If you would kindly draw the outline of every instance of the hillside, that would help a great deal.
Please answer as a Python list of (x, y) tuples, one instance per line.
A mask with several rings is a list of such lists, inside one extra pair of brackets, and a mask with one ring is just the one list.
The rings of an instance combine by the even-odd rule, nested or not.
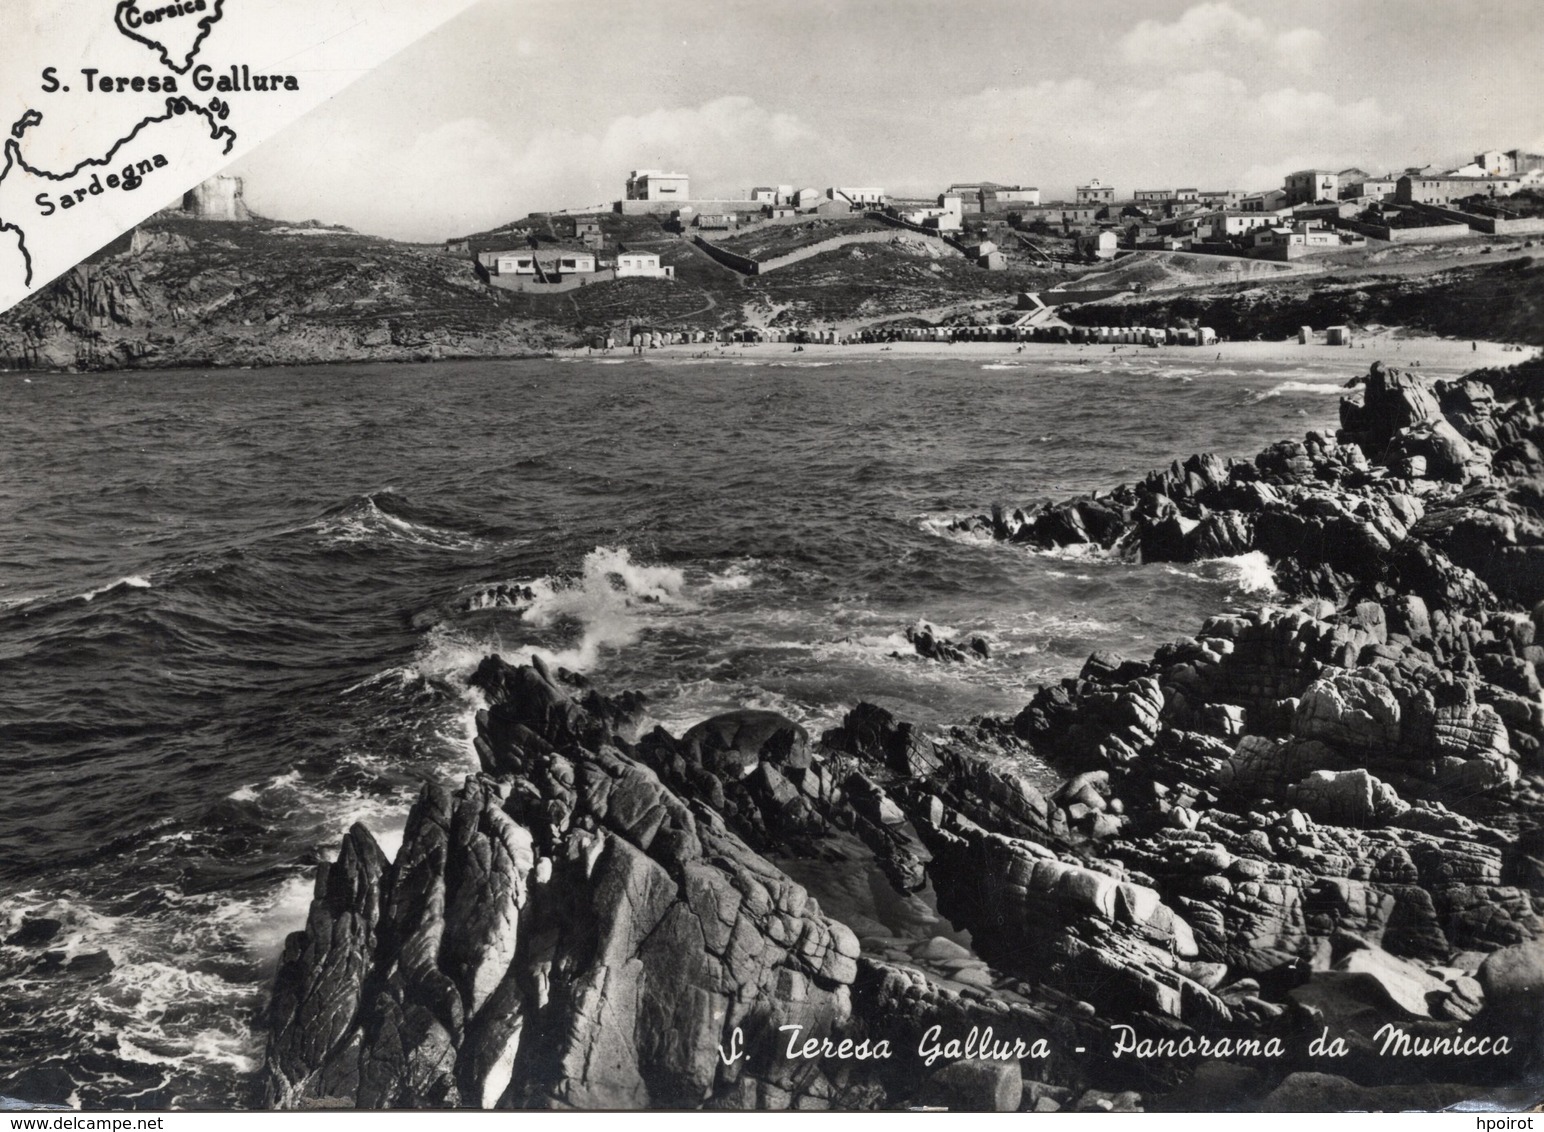
[(1544, 345), (1544, 265), (1531, 256), (1496, 263), (1461, 267), (1426, 274), (1368, 275), (1350, 279), (1322, 276), (1301, 280), (1200, 288), (1156, 297), (1149, 295), (1090, 303), (1063, 311), (1068, 321), (1084, 325), (1166, 325), (1187, 319), (1212, 327), (1222, 336), (1237, 339), (1272, 339), (1289, 337), (1302, 324), (1320, 328), (1330, 325), (1401, 327), (1452, 337)]
[[(230, 366), (517, 355), (582, 344), (597, 332), (634, 325), (707, 330), (748, 325), (839, 325), (846, 329), (910, 318), (939, 323), (985, 308), (1010, 309), (1020, 291), (1047, 291), (1060, 282), (1147, 282), (1146, 294), (1062, 309), (1075, 323), (1138, 324), (1194, 319), (1232, 338), (1285, 337), (1304, 323), (1403, 326), (1440, 334), (1544, 344), (1544, 270), (1529, 258), (1494, 263), (1483, 259), (1433, 273), (1412, 262), (1308, 276), (1223, 273), (1188, 261), (1134, 258), (1113, 268), (1030, 268), (1016, 256), (1007, 271), (983, 272), (937, 241), (898, 231), (894, 241), (839, 247), (770, 274), (749, 278), (725, 267), (655, 218), (600, 214), (607, 255), (624, 248), (656, 251), (676, 271), (674, 280), (622, 280), (547, 296), (490, 289), (467, 253), (364, 236), (344, 229), (256, 220), (239, 224), (156, 218), (0, 317), (0, 368), (126, 368)], [(481, 246), (576, 246), (572, 217), (535, 217), (474, 238)], [(772, 232), (779, 251), (829, 238), (834, 224), (822, 221)]]
[[(157, 217), (0, 317), (0, 368), (128, 368), (229, 366), (516, 355), (581, 344), (596, 332), (632, 324), (711, 330), (754, 322), (877, 317), (981, 297), (1011, 298), (1017, 290), (1037, 285), (1045, 276), (980, 271), (917, 240), (828, 253), (766, 280), (749, 280), (719, 264), (655, 218), (599, 215), (609, 255), (621, 248), (656, 251), (677, 272), (674, 281), (622, 280), (553, 295), (522, 294), (488, 288), (468, 254), (363, 235), (344, 229), (256, 220), (232, 224)], [(570, 217), (536, 217), (472, 238), (480, 247), (577, 247)], [(812, 228), (810, 241), (826, 234)]]
[(519, 309), (509, 296), (482, 285), (468, 260), (431, 249), (328, 228), (262, 222), (214, 224), (187, 220), (157, 220), (142, 227), (130, 247), (73, 270), (0, 317), (0, 367), (101, 369), (166, 366), (254, 365), (379, 359), (423, 359), (471, 354), (503, 354), (545, 350), (567, 341), (567, 336)]

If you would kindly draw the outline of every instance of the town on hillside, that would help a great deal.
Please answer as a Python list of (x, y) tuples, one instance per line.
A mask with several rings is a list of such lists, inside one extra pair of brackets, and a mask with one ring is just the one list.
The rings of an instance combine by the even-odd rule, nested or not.
[[(1381, 244), (1444, 242), (1474, 235), (1544, 234), (1544, 155), (1514, 149), (1486, 151), (1458, 169), (1419, 166), (1377, 175), (1358, 168), (1301, 170), (1286, 175), (1280, 188), (1257, 191), (1187, 187), (1120, 189), (1097, 178), (1076, 187), (1072, 200), (1042, 201), (1038, 187), (982, 181), (956, 182), (932, 197), (897, 197), (876, 186), (797, 187), (791, 184), (754, 185), (732, 199), (693, 196), (689, 173), (644, 168), (630, 172), (621, 198), (607, 205), (535, 213), (507, 227), (446, 241), (445, 251), (470, 257), (480, 278), (491, 288), (526, 294), (557, 294), (626, 279), (672, 283), (682, 249), (746, 277), (764, 276), (827, 252), (909, 236), (985, 272), (1110, 263), (1134, 252), (1161, 251), (1289, 263), (1324, 253)], [(621, 341), (635, 346), (710, 339), (839, 341), (834, 331), (789, 326), (689, 332), (636, 326), (630, 318)], [(1024, 338), (1074, 334), (1037, 295), (1028, 295), (1012, 322), (998, 327), (998, 337)], [(945, 337), (914, 327), (891, 332), (894, 337)]]

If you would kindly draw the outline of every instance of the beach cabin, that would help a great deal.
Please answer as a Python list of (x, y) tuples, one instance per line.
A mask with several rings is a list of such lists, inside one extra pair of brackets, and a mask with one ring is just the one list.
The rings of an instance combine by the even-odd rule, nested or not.
[(674, 278), (674, 266), (661, 266), (660, 257), (657, 253), (647, 252), (622, 252), (617, 256), (616, 274), (618, 278), (636, 277), (643, 278)]
[(1348, 326), (1341, 325), (1328, 327), (1326, 331), (1326, 344), (1330, 346), (1349, 346), (1351, 342), (1351, 334)]
[(1199, 345), (1204, 346), (1216, 345), (1217, 341), (1217, 336), (1215, 330), (1209, 327), (1202, 327), (1198, 328)]
[(537, 274), (536, 258), (534, 253), (500, 253), (495, 260), (495, 272), (500, 275), (533, 275)]

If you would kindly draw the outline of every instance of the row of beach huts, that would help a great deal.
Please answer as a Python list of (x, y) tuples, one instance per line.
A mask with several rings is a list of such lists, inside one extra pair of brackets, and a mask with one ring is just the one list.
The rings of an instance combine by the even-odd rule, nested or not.
[(626, 345), (636, 349), (651, 349), (670, 345), (731, 343), (812, 344), (838, 345), (860, 343), (907, 342), (1038, 342), (1099, 345), (1208, 346), (1219, 340), (1211, 327), (1084, 327), (1059, 324), (1048, 326), (979, 325), (871, 328), (846, 335), (833, 330), (778, 327), (751, 327), (717, 331), (632, 328), (619, 334), (596, 336), (590, 340), (590, 347), (604, 350)]

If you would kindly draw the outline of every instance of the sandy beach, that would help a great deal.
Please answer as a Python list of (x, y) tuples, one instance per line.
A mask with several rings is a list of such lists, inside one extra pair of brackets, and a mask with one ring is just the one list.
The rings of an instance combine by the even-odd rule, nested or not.
[(866, 360), (880, 357), (967, 360), (981, 363), (1079, 360), (1107, 363), (1112, 356), (1144, 361), (1180, 361), (1187, 365), (1288, 364), (1299, 362), (1316, 366), (1343, 366), (1349, 374), (1362, 374), (1373, 361), (1449, 374), (1489, 367), (1514, 365), (1539, 353), (1538, 347), (1417, 335), (1400, 332), (1360, 335), (1349, 348), (1299, 343), (1295, 340), (1226, 342), (1206, 347), (990, 342), (933, 343), (929, 342), (861, 343), (838, 345), (809, 344), (798, 350), (786, 343), (663, 346), (636, 355), (625, 347), (601, 355), (579, 350), (561, 352), (560, 356), (620, 358), (665, 361), (710, 357), (788, 361)]

